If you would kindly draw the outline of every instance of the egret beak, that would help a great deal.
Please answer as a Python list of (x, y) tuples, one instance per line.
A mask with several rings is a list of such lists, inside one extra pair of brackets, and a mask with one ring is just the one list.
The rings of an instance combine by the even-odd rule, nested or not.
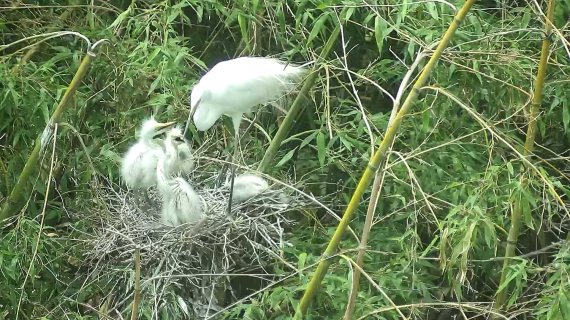
[(195, 113), (200, 102), (200, 99), (191, 109), (189, 115), (188, 120), (187, 120), (183, 134), (184, 138), (186, 135), (186, 133), (188, 129), (190, 123)]

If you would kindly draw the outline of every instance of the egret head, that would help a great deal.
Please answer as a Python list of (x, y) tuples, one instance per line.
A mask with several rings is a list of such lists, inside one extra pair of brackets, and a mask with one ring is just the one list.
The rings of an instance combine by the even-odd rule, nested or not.
[(166, 132), (166, 137), (164, 142), (166, 146), (173, 147), (174, 147), (175, 150), (179, 145), (186, 143), (186, 139), (185, 139), (182, 131), (179, 127), (175, 127)]
[(139, 133), (139, 136), (142, 140), (151, 141), (159, 136), (165, 132), (169, 128), (177, 122), (169, 122), (163, 123), (157, 122), (153, 117), (144, 121)]

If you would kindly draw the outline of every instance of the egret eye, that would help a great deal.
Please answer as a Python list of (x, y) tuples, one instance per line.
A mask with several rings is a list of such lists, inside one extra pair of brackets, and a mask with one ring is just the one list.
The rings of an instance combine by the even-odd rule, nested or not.
[(184, 138), (182, 137), (174, 137), (174, 141), (179, 142), (184, 142)]

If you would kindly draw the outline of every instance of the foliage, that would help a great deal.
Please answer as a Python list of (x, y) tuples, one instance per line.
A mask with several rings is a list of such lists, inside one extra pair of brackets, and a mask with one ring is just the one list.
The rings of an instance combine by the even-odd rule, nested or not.
[[(130, 301), (117, 302), (113, 311), (106, 299), (113, 292), (128, 292), (132, 270), (119, 270), (98, 280), (81, 266), (85, 249), (81, 236), (94, 228), (84, 220), (70, 219), (71, 214), (92, 211), (96, 180), (118, 182), (118, 160), (130, 143), (141, 120), (154, 112), (159, 119), (186, 121), (188, 93), (201, 74), (220, 60), (247, 54), (274, 55), (297, 62), (314, 61), (335, 26), (342, 24), (342, 36), (331, 54), (320, 63), (319, 81), (306, 101), (305, 110), (279, 152), (270, 174), (277, 178), (288, 177), (298, 182), (296, 187), (322, 201), (328, 208), (293, 215), (305, 227), (291, 230), (290, 246), (274, 264), (275, 281), (263, 283), (222, 313), (225, 319), (290, 319), (336, 223), (333, 213), (342, 212), (369, 158), (371, 143), (385, 132), (392, 103), (388, 93), (394, 97), (405, 73), (418, 54), (439, 38), (451, 21), (454, 11), (463, 2), (412, 2), (306, 1), (185, 1), (122, 1), (93, 3), (44, 1), (39, 4), (13, 4), (0, 8), (1, 56), (0, 71), (0, 202), (8, 195), (31, 149), (85, 54), (85, 41), (69, 33), (43, 42), (29, 58), (23, 58), (40, 37), (5, 47), (15, 41), (59, 30), (77, 31), (93, 41), (107, 37), (113, 45), (103, 46), (75, 96), (55, 139), (55, 158), (48, 151), (27, 191), (26, 207), (5, 226), (0, 237), (0, 303), (4, 317), (94, 319), (100, 313), (129, 315)], [(515, 262), (511, 264), (508, 285), (511, 294), (505, 314), (522, 318), (557, 319), (570, 318), (568, 226), (568, 181), (570, 138), (569, 42), (560, 36), (570, 32), (568, 7), (561, 3), (555, 10), (556, 31), (550, 57), (535, 156), (530, 159), (538, 170), (524, 177), (526, 187), (521, 187), (522, 160), (517, 154), (524, 142), (531, 89), (537, 67), (545, 15), (536, 2), (480, 1), (466, 19), (431, 77), (430, 85), (446, 89), (482, 118), (483, 123), (446, 96), (427, 88), (402, 124), (387, 165), (388, 169), (363, 268), (396, 305), (409, 305), (401, 311), (418, 319), (438, 319), (457, 312), (457, 303), (462, 305), (468, 317), (485, 313), (496, 294), (514, 200), (524, 200), (523, 228)], [(308, 319), (342, 318), (350, 290), (351, 268), (343, 258), (336, 256), (309, 314)], [(244, 138), (245, 160), (250, 166), (259, 162), (278, 127), (277, 114), (266, 107), (257, 118), (260, 125)], [(398, 315), (369, 280), (362, 279), (355, 316), (370, 319), (398, 319)], [(191, 132), (193, 144), (211, 143), (212, 157), (220, 157), (231, 134), (219, 126), (206, 134)], [(355, 258), (358, 240), (349, 232), (342, 242), (341, 253)], [(165, 305), (163, 318), (175, 318), (182, 313), (173, 292)], [(357, 236), (361, 232), (369, 193), (367, 193), (351, 226)], [(149, 319), (155, 316), (143, 301), (140, 317)], [(547, 185), (553, 185), (563, 203), (553, 196)]]

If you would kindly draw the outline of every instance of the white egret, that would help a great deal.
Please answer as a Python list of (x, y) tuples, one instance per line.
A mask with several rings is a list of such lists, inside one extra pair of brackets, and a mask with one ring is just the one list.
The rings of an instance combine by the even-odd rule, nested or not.
[(169, 176), (176, 175), (180, 175), (185, 176), (191, 173), (194, 169), (195, 164), (194, 159), (192, 152), (191, 145), (184, 137), (181, 128), (177, 127), (171, 128), (167, 134), (172, 137), (178, 139), (182, 136), (183, 142), (179, 141), (176, 145), (177, 156), (168, 159), (169, 162), (166, 165), (169, 170), (165, 173)]
[(178, 162), (178, 147), (186, 142), (180, 130), (170, 130), (166, 135), (164, 142), (164, 151), (159, 158), (156, 168), (157, 183), (158, 189), (162, 197), (161, 220), (166, 224), (172, 226), (177, 226), (186, 223), (200, 223), (205, 217), (205, 205), (202, 199), (196, 192), (192, 186), (184, 179), (178, 176), (174, 177), (166, 173), (173, 172), (173, 169), (169, 166)]
[(238, 203), (243, 202), (251, 198), (260, 194), (269, 188), (268, 182), (263, 178), (257, 175), (253, 174), (245, 173), (247, 174), (242, 174), (235, 177), (233, 189), (233, 203)]
[[(295, 87), (301, 78), (306, 73), (306, 69), (300, 66), (290, 65), (277, 59), (258, 57), (242, 57), (221, 62), (217, 64), (199, 80), (191, 92), (191, 109), (185, 131), (186, 132), (191, 118), (199, 131), (207, 131), (223, 115), (229, 115), (232, 119), (234, 130), (234, 151), (233, 162), (235, 162), (239, 141), (239, 129), (243, 113), (251, 112), (257, 105), (273, 102)], [(230, 195), (228, 205), (228, 215), (231, 211), (232, 193), (234, 183), (235, 166), (232, 165)]]
[[(122, 179), (129, 189), (145, 190), (152, 186), (156, 185), (156, 167), (159, 156), (163, 153), (158, 137), (164, 133), (169, 127), (175, 124), (175, 122), (159, 123), (152, 117), (144, 121), (138, 135), (138, 141), (133, 145), (129, 149), (123, 158), (120, 171)], [(148, 201), (148, 195), (144, 193), (147, 198)]]

